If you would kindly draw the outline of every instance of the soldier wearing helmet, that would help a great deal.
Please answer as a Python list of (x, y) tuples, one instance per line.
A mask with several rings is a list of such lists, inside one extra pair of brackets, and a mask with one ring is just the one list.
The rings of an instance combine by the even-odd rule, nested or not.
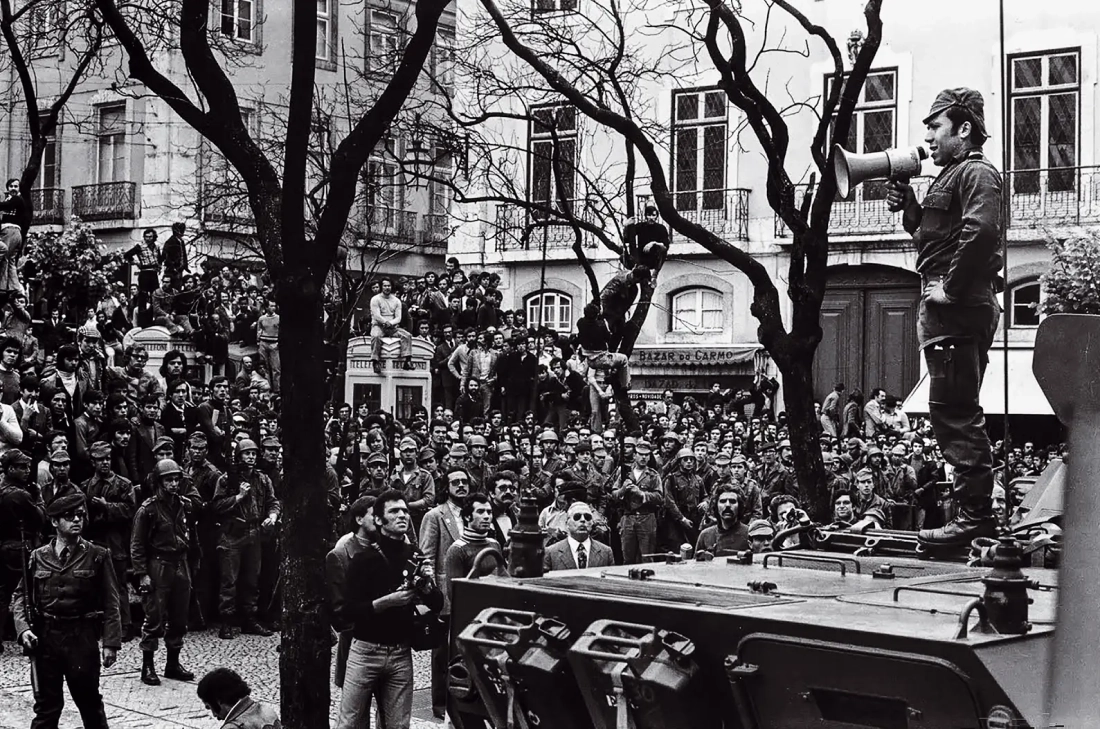
[(691, 448), (681, 448), (676, 454), (667, 475), (664, 479), (664, 486), (668, 499), (662, 530), (667, 542), (666, 546), (674, 548), (685, 542), (694, 544), (698, 536), (697, 521), (701, 514), (700, 506), (706, 497), (701, 476), (696, 472), (697, 456)]
[(174, 460), (166, 459), (156, 463), (150, 476), (156, 489), (154, 495), (143, 502), (135, 512), (130, 548), (134, 575), (138, 579), (145, 615), (140, 646), (143, 653), (141, 680), (148, 685), (161, 685), (153, 662), (159, 639), (163, 636), (168, 655), (164, 673), (165, 678), (191, 681), (195, 676), (178, 662), (187, 628), (191, 583), (187, 557), (190, 540), (188, 517), (194, 503), (193, 498), (181, 495), (183, 471)]
[(220, 559), (220, 586), (219, 609), (222, 621), (219, 637), (223, 639), (235, 638), (235, 627), (248, 634), (268, 636), (273, 633), (257, 621), (259, 579), (262, 555), (261, 529), (273, 529), (281, 510), (270, 479), (256, 468), (259, 448), (252, 439), (242, 439), (237, 446), (238, 462), (232, 470), (218, 479), (210, 508), (219, 521), (218, 552)]

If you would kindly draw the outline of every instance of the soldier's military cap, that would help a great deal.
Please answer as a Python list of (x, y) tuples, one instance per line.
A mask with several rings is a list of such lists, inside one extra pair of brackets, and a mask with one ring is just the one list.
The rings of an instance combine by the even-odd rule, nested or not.
[(436, 454), (433, 448), (429, 447), (421, 447), (418, 453), (418, 462), (424, 462), (435, 458)]
[(590, 443), (586, 441), (580, 441), (576, 447), (576, 451), (578, 454), (583, 453), (591, 453), (593, 449)]
[(76, 510), (85, 506), (85, 498), (83, 494), (76, 493), (66, 495), (53, 499), (46, 507), (46, 512), (49, 517), (54, 518), (59, 518)]
[(407, 436), (402, 438), (399, 444), (399, 450), (413, 449), (414, 451), (419, 449), (419, 445), (415, 439), (411, 437)]
[(237, 446), (238, 453), (243, 453), (247, 451), (257, 451), (258, 449), (257, 445), (253, 440), (246, 438), (240, 441)]
[(153, 449), (152, 449), (154, 453), (161, 450), (170, 450), (174, 451), (175, 443), (171, 437), (163, 436), (156, 440)]
[(540, 442), (545, 442), (549, 441), (558, 442), (559, 438), (555, 432), (551, 430), (545, 430), (538, 436), (537, 440)]
[(89, 451), (91, 459), (105, 458), (111, 456), (111, 448), (109, 444), (101, 441), (97, 441), (91, 445)]
[(9, 449), (0, 456), (0, 468), (7, 468), (13, 465), (23, 463), (31, 463), (31, 458), (20, 449)]
[(643, 454), (652, 452), (652, 446), (648, 441), (644, 440), (638, 440), (635, 445), (635, 450), (639, 453)]
[(264, 448), (276, 448), (281, 447), (280, 441), (276, 438), (272, 436), (268, 436), (262, 440), (261, 445)]
[(477, 446), (482, 447), (488, 447), (488, 443), (486, 439), (482, 436), (478, 435), (471, 435), (467, 441), (467, 446), (470, 448)]
[(766, 442), (759, 445), (759, 450), (761, 453), (771, 451), (776, 449), (777, 445), (773, 442)]
[(747, 459), (743, 454), (737, 453), (731, 457), (730, 462), (732, 465), (747, 464)]
[(388, 460), (385, 455), (381, 452), (371, 452), (367, 459), (367, 464), (382, 463), (380, 464), (388, 465)]
[(453, 457), (468, 456), (469, 452), (468, 447), (462, 443), (456, 443), (450, 447), (448, 456)]
[(565, 445), (571, 445), (575, 446), (580, 443), (580, 439), (579, 435), (575, 432), (568, 432), (563, 441)]
[(509, 454), (514, 454), (514, 449), (512, 445), (508, 441), (503, 441), (497, 445), (496, 450), (497, 455)]
[(70, 455), (66, 449), (59, 448), (53, 451), (49, 456), (49, 461), (53, 463), (60, 463), (64, 462), (66, 463), (71, 461)]
[(762, 536), (773, 537), (775, 534), (775, 529), (771, 523), (764, 519), (753, 519), (748, 526), (748, 533), (749, 537), (764, 537)]
[(715, 465), (722, 466), (729, 465), (732, 459), (731, 459), (730, 455), (723, 452), (719, 452), (714, 458)]
[(965, 87), (942, 90), (934, 100), (927, 116), (921, 122), (926, 124), (942, 112), (950, 108), (959, 108), (967, 110), (973, 118), (973, 125), (978, 133), (986, 138), (990, 137), (985, 126), (984, 111), (984, 100), (981, 92)]
[(189, 443), (196, 446), (203, 445), (207, 445), (208, 441), (206, 435), (200, 431), (196, 431), (189, 436)]
[(791, 443), (789, 439), (784, 439), (779, 442), (778, 447), (780, 449), (791, 449)]

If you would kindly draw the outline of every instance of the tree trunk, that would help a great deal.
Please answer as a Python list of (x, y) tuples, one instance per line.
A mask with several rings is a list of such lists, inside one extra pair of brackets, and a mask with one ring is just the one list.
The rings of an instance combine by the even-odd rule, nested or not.
[(329, 524), (323, 466), (325, 458), (322, 407), (325, 400), (321, 292), (308, 278), (289, 274), (278, 286), (280, 313), (280, 350), (283, 354), (282, 416), (285, 456), (283, 523), (283, 615), (280, 666), (281, 690), (281, 714), (284, 726), (305, 729), (329, 729), (330, 687), (330, 631), (326, 605), (325, 559)]
[(814, 415), (814, 403), (812, 373), (813, 361), (813, 347), (807, 352), (803, 351), (794, 356), (775, 358), (783, 378), (785, 408), (788, 418), (788, 432), (791, 443), (794, 468), (799, 486), (799, 501), (813, 519), (821, 524), (831, 522), (831, 506), (825, 486), (826, 478), (821, 452), (817, 422)]

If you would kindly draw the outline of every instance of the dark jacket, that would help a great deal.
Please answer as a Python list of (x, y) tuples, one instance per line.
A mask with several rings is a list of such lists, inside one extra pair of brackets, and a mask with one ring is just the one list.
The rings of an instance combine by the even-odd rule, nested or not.
[[(409, 644), (412, 637), (414, 605), (406, 605), (375, 612), (373, 600), (399, 590), (405, 579), (405, 570), (416, 549), (409, 544), (380, 535), (372, 547), (352, 557), (348, 570), (347, 581), (348, 586), (347, 609), (354, 625), (353, 636), (358, 640), (393, 646)], [(434, 583), (430, 590), (419, 599), (433, 611), (442, 611), (444, 601), (442, 593)]]

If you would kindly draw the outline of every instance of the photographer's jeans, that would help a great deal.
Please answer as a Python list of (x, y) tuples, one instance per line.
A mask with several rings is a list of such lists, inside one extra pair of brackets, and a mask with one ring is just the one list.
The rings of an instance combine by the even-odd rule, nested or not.
[(370, 705), (372, 695), (380, 696), (382, 704), (381, 713), (386, 717), (383, 729), (406, 729), (410, 726), (413, 697), (413, 670), (410, 646), (406, 645), (390, 646), (353, 639), (348, 658), (338, 718), (336, 725), (337, 729), (365, 729), (370, 726)]

